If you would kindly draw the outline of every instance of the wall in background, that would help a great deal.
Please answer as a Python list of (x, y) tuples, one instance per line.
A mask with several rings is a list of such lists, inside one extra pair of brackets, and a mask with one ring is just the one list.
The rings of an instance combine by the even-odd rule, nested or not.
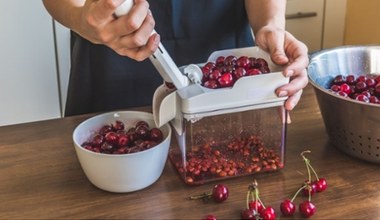
[(380, 27), (379, 23), (380, 17), (379, 13), (380, 9), (380, 0), (348, 0), (347, 3), (346, 29), (345, 30), (344, 45), (352, 45), (375, 44), (380, 44)]

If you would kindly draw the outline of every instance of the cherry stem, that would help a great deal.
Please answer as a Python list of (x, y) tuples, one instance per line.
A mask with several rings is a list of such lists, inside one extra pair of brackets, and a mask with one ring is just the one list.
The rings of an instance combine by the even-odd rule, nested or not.
[(297, 196), (301, 191), (302, 190), (308, 186), (306, 184), (304, 185), (298, 189), (296, 193), (294, 195), (291, 200), (291, 202), (293, 202)]
[(249, 191), (247, 192), (246, 203), (247, 209), (249, 209), (249, 198), (251, 194), (251, 191)]
[(303, 151), (301, 154), (302, 157), (305, 162), (308, 172), (309, 177), (308, 181), (309, 179), (309, 183), (311, 183), (311, 177), (310, 168), (311, 170), (315, 176), (318, 181), (319, 179), (318, 175), (312, 166), (309, 159), (304, 156), (305, 153), (311, 153), (311, 151), (309, 150), (306, 151)]
[(202, 194), (191, 196), (190, 195), (189, 199), (194, 200), (199, 199), (208, 198), (213, 194), (211, 193), (202, 193)]

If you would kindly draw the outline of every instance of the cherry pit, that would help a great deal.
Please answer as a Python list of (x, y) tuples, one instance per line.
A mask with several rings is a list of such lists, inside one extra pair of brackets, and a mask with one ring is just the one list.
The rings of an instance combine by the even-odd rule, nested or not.
[(225, 56), (220, 56), (214, 61), (210, 61), (201, 67), (202, 73), (202, 86), (212, 89), (223, 88), (228, 87), (232, 87), (237, 80), (242, 77), (246, 76), (250, 76), (264, 74), (269, 73), (270, 71), (268, 64), (266, 60), (262, 58), (243, 56), (238, 57), (233, 55)]
[(86, 149), (97, 153), (110, 154), (127, 154), (139, 152), (149, 149), (161, 143), (163, 139), (163, 135), (162, 131), (158, 128), (151, 128), (147, 122), (143, 120), (138, 121), (132, 126), (128, 128), (125, 125), (125, 123), (117, 119), (114, 123), (104, 125), (91, 136), (88, 140), (84, 142), (81, 146)]

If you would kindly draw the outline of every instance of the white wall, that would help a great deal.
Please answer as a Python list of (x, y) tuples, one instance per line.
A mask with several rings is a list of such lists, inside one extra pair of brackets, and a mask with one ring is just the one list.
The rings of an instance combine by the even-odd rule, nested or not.
[(4, 125), (56, 118), (61, 116), (60, 105), (58, 97), (58, 87), (52, 22), (51, 18), (44, 8), (41, 0), (0, 0), (0, 30), (1, 28), (0, 40), (0, 126)]

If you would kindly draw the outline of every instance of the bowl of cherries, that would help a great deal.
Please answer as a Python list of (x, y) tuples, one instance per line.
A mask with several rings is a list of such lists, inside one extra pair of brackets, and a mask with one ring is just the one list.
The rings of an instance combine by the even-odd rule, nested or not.
[(308, 74), (311, 84), (313, 85), (326, 130), (332, 144), (341, 150), (355, 157), (371, 162), (380, 163), (380, 128), (379, 124), (380, 120), (380, 46), (345, 46), (323, 50), (312, 54), (308, 70)]
[(106, 191), (123, 193), (140, 190), (147, 187), (157, 181), (163, 171), (167, 159), (171, 136), (171, 130), (170, 125), (166, 124), (159, 128), (155, 127), (152, 113), (133, 111), (119, 111), (106, 113), (94, 116), (80, 123), (75, 129), (73, 135), (73, 139), (74, 145), (78, 159), (83, 170), (90, 182), (99, 188)]

